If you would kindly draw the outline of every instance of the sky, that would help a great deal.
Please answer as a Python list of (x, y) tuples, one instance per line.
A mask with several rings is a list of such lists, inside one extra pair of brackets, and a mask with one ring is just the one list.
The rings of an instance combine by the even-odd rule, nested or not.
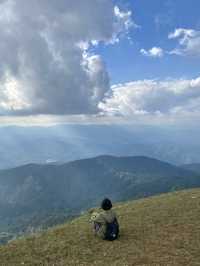
[[(151, 1), (141, 0), (134, 0), (130, 1), (126, 1), (127, 5), (126, 5), (132, 12), (132, 19), (140, 26), (136, 29), (132, 28), (129, 34), (132, 41), (130, 42), (125, 37), (118, 45), (106, 47), (102, 47), (98, 50), (105, 60), (111, 76), (111, 83), (113, 84), (141, 79), (165, 79), (169, 77), (174, 78), (193, 78), (198, 76), (199, 74), (200, 61), (198, 56), (174, 56), (170, 55), (166, 53), (165, 56), (150, 57), (144, 56), (140, 52), (141, 49), (149, 50), (153, 47), (158, 47), (162, 49), (166, 52), (177, 48), (178, 42), (181, 39), (168, 39), (169, 34), (180, 28), (198, 30), (200, 29), (200, 21), (199, 10), (200, 4), (198, 0), (186, 1), (182, 0), (155, 0)], [(198, 46), (196, 49), (197, 55), (199, 54)]]
[(200, 5), (199, 0), (156, 0), (152, 1), (142, 0), (62, 0), (58, 1), (48, 0), (0, 0), (0, 125), (13, 124), (22, 124), (77, 123), (134, 123), (139, 121), (143, 123), (190, 123), (197, 124), (200, 116), (200, 19), (199, 13)]

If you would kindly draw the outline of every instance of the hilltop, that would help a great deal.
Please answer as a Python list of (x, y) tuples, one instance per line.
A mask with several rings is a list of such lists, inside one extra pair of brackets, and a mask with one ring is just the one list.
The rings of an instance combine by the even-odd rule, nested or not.
[(11, 242), (10, 244), (0, 247), (0, 257), (1, 265), (9, 266), (28, 265), (44, 265), (53, 266), (75, 265), (79, 266), (83, 265), (88, 266), (99, 265), (120, 266), (143, 265), (153, 266), (158, 265), (195, 266), (200, 265), (200, 240), (199, 236), (200, 228), (200, 189), (194, 189), (160, 195), (150, 198), (118, 204), (115, 208), (118, 214), (121, 227), (121, 235), (120, 239), (114, 242), (107, 242), (97, 239), (92, 235), (88, 221), (89, 216), (87, 213), (79, 218), (38, 235)]

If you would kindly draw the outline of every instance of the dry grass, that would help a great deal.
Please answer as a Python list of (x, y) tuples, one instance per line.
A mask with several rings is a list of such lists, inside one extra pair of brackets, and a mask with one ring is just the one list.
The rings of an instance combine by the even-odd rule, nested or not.
[(131, 265), (166, 266), (195, 266), (200, 265), (200, 189), (196, 189), (163, 195), (146, 199), (119, 204), (116, 208), (119, 217), (121, 228), (121, 236), (119, 240), (112, 242), (108, 242), (97, 239), (92, 235), (87, 215), (81, 217), (71, 222), (48, 231), (40, 235), (23, 239), (13, 242), (6, 246), (0, 248), (0, 266), (7, 266), (30, 265), (58, 266), (75, 265), (79, 266), (84, 265), (127, 266)]

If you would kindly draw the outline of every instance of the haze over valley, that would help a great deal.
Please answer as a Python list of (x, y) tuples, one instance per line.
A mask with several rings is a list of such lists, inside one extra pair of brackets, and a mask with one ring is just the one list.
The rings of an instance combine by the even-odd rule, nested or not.
[(42, 164), (55, 162), (60, 163), (102, 155), (131, 156), (148, 156), (163, 160), (178, 165), (192, 163), (198, 163), (200, 156), (200, 145), (199, 141), (200, 130), (194, 126), (190, 126), (186, 130), (185, 126), (164, 126), (138, 125), (81, 125), (74, 124), (70, 125), (58, 125), (46, 127), (36, 126), (28, 127), (18, 126), (0, 127), (0, 169), (4, 169), (31, 163), (40, 163)]

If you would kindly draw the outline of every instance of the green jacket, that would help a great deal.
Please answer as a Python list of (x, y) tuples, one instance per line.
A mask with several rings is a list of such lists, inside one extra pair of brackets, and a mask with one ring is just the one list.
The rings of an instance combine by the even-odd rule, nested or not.
[(117, 217), (114, 211), (111, 209), (112, 210), (103, 211), (97, 215), (93, 221), (95, 224), (95, 222), (99, 224), (100, 226), (97, 232), (96, 231), (97, 236), (98, 236), (103, 239), (105, 237), (106, 229), (106, 224), (107, 222), (110, 223), (116, 218), (117, 218)]

